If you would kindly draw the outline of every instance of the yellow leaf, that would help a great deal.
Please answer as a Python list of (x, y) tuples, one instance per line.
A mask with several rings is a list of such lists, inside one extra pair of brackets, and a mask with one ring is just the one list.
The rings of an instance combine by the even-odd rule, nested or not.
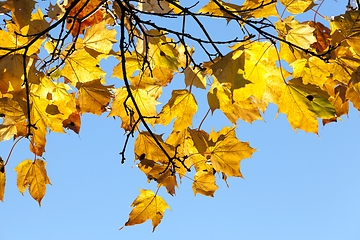
[(174, 40), (165, 36), (166, 32), (159, 31), (154, 29), (152, 29), (146, 32), (147, 46), (145, 46), (144, 41), (139, 39), (137, 46), (140, 54), (144, 56), (146, 52), (150, 62), (154, 66), (159, 66), (167, 68), (172, 70), (177, 71), (180, 64), (177, 58), (179, 54), (175, 46)]
[[(125, 54), (125, 66), (126, 68), (127, 78), (132, 77), (135, 71), (140, 70), (143, 63), (143, 59), (142, 56), (138, 56), (135, 51), (131, 53), (127, 52)], [(120, 79), (122, 79), (124, 78), (123, 74), (122, 63), (122, 58), (118, 58), (120, 61), (120, 63), (115, 66), (113, 70), (113, 73), (111, 77), (116, 77)]]
[(46, 184), (51, 184), (45, 168), (45, 162), (40, 159), (36, 159), (34, 162), (28, 159), (20, 163), (14, 170), (16, 170), (18, 175), (17, 176), (17, 185), (19, 190), (22, 194), (29, 186), (29, 192), (32, 197), (41, 205), (41, 201), (45, 194), (46, 190)]
[[(24, 81), (24, 62), (23, 55), (18, 54), (14, 54), (6, 57), (0, 61), (0, 91), (4, 94), (11, 91), (21, 91), (24, 87), (23, 83)], [(37, 80), (32, 80), (37, 77), (32, 75), (35, 71), (35, 62), (33, 57), (27, 57), (26, 62), (26, 70), (28, 77), (29, 82), (35, 81)]]
[(164, 212), (167, 208), (171, 210), (164, 200), (159, 196), (155, 195), (153, 191), (140, 189), (140, 194), (130, 206), (134, 207), (129, 216), (129, 220), (125, 224), (125, 226), (131, 226), (136, 224), (140, 224), (150, 219), (152, 222), (153, 228), (153, 232), (158, 225), (163, 217)]
[(317, 86), (322, 87), (326, 81), (328, 76), (330, 76), (329, 64), (326, 63), (317, 57), (311, 57), (307, 59), (299, 59), (289, 65), (294, 68), (293, 74), (293, 78), (296, 78), (301, 77), (304, 84), (306, 84), (310, 83)]
[(307, 11), (314, 7), (317, 4), (314, 4), (314, 0), (280, 0), (280, 1), (290, 13), (297, 14), (299, 14)]
[[(4, 97), (0, 99), (0, 116), (2, 117), (11, 118), (13, 121), (18, 122), (25, 120), (25, 118), (26, 110), (23, 109), (19, 103), (19, 102), (12, 99), (10, 98)], [(23, 105), (25, 105), (25, 104), (23, 101)]]
[(150, 97), (154, 97), (152, 98), (157, 99), (161, 96), (162, 90), (162, 85), (159, 79), (155, 78), (152, 78), (145, 75), (141, 75), (143, 76), (137, 76), (133, 77), (129, 80), (131, 80), (132, 87), (133, 86), (138, 89), (144, 89)]
[[(126, 131), (131, 131), (133, 125), (138, 118), (138, 114), (132, 101), (128, 96), (128, 93), (125, 87), (121, 87), (123, 88), (114, 89), (115, 94), (115, 98), (111, 105), (113, 105), (109, 116), (117, 116), (122, 119), (122, 123), (121, 127)], [(146, 119), (146, 123), (155, 124), (155, 118), (150, 118), (151, 117), (156, 117), (157, 115), (156, 109), (156, 105), (159, 104), (152, 95), (153, 94), (149, 93), (144, 89), (138, 89), (131, 85), (131, 90), (133, 95), (142, 115), (149, 118)], [(127, 111), (124, 106), (124, 102), (126, 101)]]
[(15, 21), (20, 27), (21, 28), (29, 24), (31, 18), (32, 12), (35, 8), (36, 1), (32, 0), (16, 0), (12, 1), (8, 1), (8, 6), (5, 7), (9, 9), (12, 11), (12, 15)]
[(0, 200), (3, 202), (5, 187), (6, 178), (5, 175), (5, 169), (4, 162), (0, 156)]
[[(212, 14), (210, 15), (228, 18), (227, 20), (228, 22), (231, 20), (232, 16), (228, 13), (227, 12), (222, 10), (214, 1), (210, 0), (211, 1), (197, 12), (197, 13)], [(221, 0), (217, 0), (217, 2), (223, 6), (226, 10), (233, 13), (234, 14), (238, 15), (239, 11), (240, 13), (242, 9), (242, 7), (238, 5), (225, 2)]]
[[(168, 159), (164, 153), (152, 137), (149, 132), (145, 132), (144, 131), (140, 132), (135, 142), (135, 147), (134, 151), (137, 157), (140, 158), (144, 153), (144, 158), (149, 160), (163, 164), (167, 164), (168, 163)], [(155, 136), (158, 141), (171, 157), (172, 156), (174, 155), (174, 150), (172, 146), (168, 144), (164, 143), (164, 142), (161, 135), (156, 135), (155, 133)]]
[(158, 183), (158, 187), (165, 186), (167, 190), (167, 191), (170, 195), (174, 195), (175, 193), (175, 187), (178, 187), (176, 179), (176, 175), (171, 172), (169, 168), (166, 171), (167, 165), (168, 164), (162, 165), (154, 162), (154, 161), (147, 159), (143, 158), (142, 156), (147, 156), (143, 153), (140, 157), (140, 162), (141, 163), (137, 164), (138, 168), (146, 174), (148, 178), (148, 183), (152, 180), (156, 181)]
[(0, 141), (10, 140), (13, 136), (13, 135), (17, 134), (17, 128), (15, 122), (10, 118), (4, 118), (4, 119), (1, 125), (0, 126)]
[(248, 143), (239, 141), (236, 137), (228, 136), (223, 139), (219, 139), (214, 146), (208, 148), (205, 155), (209, 158), (214, 168), (217, 172), (221, 171), (222, 172), (229, 176), (242, 177), (242, 175), (240, 172), (240, 161), (246, 158), (250, 158), (253, 152), (257, 151), (250, 147)]
[(110, 30), (106, 28), (108, 21), (104, 20), (99, 23), (92, 25), (88, 30), (87, 28), (86, 32), (84, 36), (83, 43), (87, 48), (90, 48), (100, 53), (108, 54), (112, 48), (112, 45), (118, 41), (115, 38), (117, 33), (115, 29)]
[[(21, 30), (23, 34), (34, 35), (39, 33), (50, 27), (50, 23), (49, 23), (45, 20), (40, 8), (39, 8), (35, 14), (31, 14), (31, 20), (29, 24), (29, 25), (24, 26)], [(39, 41), (43, 42), (45, 39), (45, 37), (41, 37), (42, 40)]]
[(111, 100), (112, 96), (111, 90), (113, 86), (105, 86), (101, 84), (100, 80), (94, 80), (94, 81), (82, 83), (79, 82), (76, 87), (79, 89), (78, 96), (80, 107), (81, 112), (84, 113), (89, 112), (97, 115), (101, 115), (105, 111), (107, 106)]
[(335, 116), (336, 112), (333, 105), (329, 100), (329, 95), (316, 86), (311, 84), (303, 85), (301, 78), (289, 80), (284, 87), (283, 92), (279, 100), (278, 111), (279, 112), (287, 114), (288, 120), (294, 130), (301, 129), (307, 132), (312, 132), (317, 134), (318, 130), (318, 122), (316, 118), (317, 117), (325, 119), (329, 119)]
[(359, 20), (360, 16), (360, 11), (358, 10), (356, 11), (348, 11), (344, 14), (335, 17), (333, 21), (331, 21), (331, 25), (332, 33), (334, 33), (336, 29), (340, 31), (341, 35), (345, 38), (347, 43), (352, 47), (357, 54), (360, 54), (360, 49), (359, 45), (360, 37), (360, 24)]
[(276, 1), (271, 4), (270, 3), (274, 0), (246, 0), (244, 4), (242, 6), (242, 10), (244, 11), (249, 10), (250, 11), (246, 13), (245, 18), (256, 18), (254, 19), (262, 18), (266, 18), (270, 16), (274, 16), (279, 17), (276, 7)]
[[(183, 160), (185, 165), (189, 170), (193, 165), (197, 171), (200, 169), (204, 169), (203, 165), (205, 164), (206, 158), (201, 154), (206, 150), (206, 146), (199, 147), (199, 140), (197, 143), (196, 139), (198, 139), (195, 132), (200, 133), (200, 130), (193, 130), (186, 128), (179, 131), (173, 131), (167, 139), (166, 143), (173, 146), (177, 146), (176, 151), (177, 149), (177, 156), (183, 159), (186, 155), (186, 159)], [(176, 172), (182, 177), (187, 173), (187, 169), (185, 169), (181, 163), (177, 164), (179, 168), (176, 168)], [(203, 152), (199, 152), (199, 148), (203, 148)]]
[(164, 87), (169, 83), (172, 81), (174, 75), (174, 71), (166, 67), (159, 66), (155, 66), (150, 73), (149, 69), (146, 70), (145, 73), (148, 77), (152, 77), (157, 79), (161, 82)]
[(106, 72), (102, 71), (99, 65), (99, 61), (93, 57), (84, 49), (79, 49), (72, 54), (68, 57), (66, 59), (64, 68), (62, 70), (62, 75), (70, 81), (71, 85), (76, 86), (77, 82), (83, 83), (92, 81), (98, 79), (102, 79), (102, 83), (104, 83), (105, 76)]
[(214, 193), (218, 188), (218, 187), (215, 183), (215, 177), (213, 172), (209, 172), (208, 170), (202, 170), (204, 171), (200, 171), (196, 172), (192, 186), (193, 191), (195, 195), (198, 193), (202, 194), (206, 196), (214, 197)]
[(206, 72), (197, 67), (194, 68), (190, 66), (188, 66), (184, 71), (185, 78), (185, 82), (186, 86), (188, 86), (192, 85), (199, 88), (204, 89), (206, 89)]
[(162, 110), (158, 116), (155, 123), (157, 124), (168, 125), (172, 120), (172, 119), (176, 117), (173, 128), (174, 131), (178, 131), (187, 128), (189, 125), (192, 126), (192, 119), (197, 110), (197, 104), (195, 99), (193, 95), (187, 90), (175, 90), (172, 92), (172, 96), (168, 103), (164, 106)]
[(296, 27), (288, 31), (288, 33), (286, 36), (286, 40), (291, 43), (297, 46), (299, 46), (305, 49), (309, 49), (311, 44), (315, 43), (317, 40), (315, 36), (314, 35), (315, 28), (311, 27), (306, 23), (302, 23), (304, 24), (300, 24)]

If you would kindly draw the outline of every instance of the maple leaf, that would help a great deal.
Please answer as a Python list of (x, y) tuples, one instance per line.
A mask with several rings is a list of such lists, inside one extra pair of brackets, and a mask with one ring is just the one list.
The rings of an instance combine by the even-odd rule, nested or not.
[(4, 117), (5, 118), (10, 118), (14, 121), (18, 122), (19, 121), (25, 120), (25, 112), (20, 103), (12, 98), (4, 97), (0, 99), (0, 116)]
[[(128, 93), (125, 87), (122, 88), (114, 89), (115, 95), (114, 101), (112, 103), (112, 108), (109, 116), (117, 116), (122, 119), (122, 123), (121, 127), (127, 131), (131, 131), (133, 125), (138, 118), (138, 114), (132, 101), (128, 97)], [(148, 117), (147, 122), (151, 124), (155, 124), (155, 118), (150, 118), (157, 116), (156, 107), (158, 103), (153, 96), (152, 96), (144, 89), (138, 89), (132, 86), (131, 91), (139, 108), (142, 115)], [(125, 109), (124, 103), (125, 103), (128, 109)]]
[(163, 199), (159, 196), (155, 195), (155, 193), (149, 190), (140, 189), (140, 194), (134, 201), (131, 206), (134, 207), (129, 216), (129, 220), (125, 224), (125, 226), (131, 226), (136, 224), (140, 224), (150, 219), (152, 222), (153, 228), (153, 232), (161, 221), (165, 210), (170, 208)]
[(330, 76), (330, 65), (326, 63), (317, 57), (311, 57), (307, 59), (300, 59), (293, 62), (289, 65), (294, 68), (293, 74), (293, 78), (297, 78), (301, 77), (304, 84), (306, 84), (310, 83), (317, 86), (322, 87), (327, 80), (327, 77)]
[(64, 6), (61, 5), (58, 0), (55, 5), (52, 5), (50, 2), (49, 5), (47, 14), (51, 19), (58, 20), (66, 13)]
[(206, 72), (197, 67), (194, 68), (189, 66), (184, 70), (185, 80), (186, 87), (192, 85), (199, 88), (204, 89), (206, 89)]
[[(143, 57), (138, 55), (136, 52), (131, 52), (133, 53), (126, 52), (125, 55), (125, 66), (126, 70), (127, 78), (132, 77), (135, 71), (141, 70), (143, 62)], [(122, 62), (122, 58), (117, 58), (121, 61), (113, 68), (113, 73), (111, 77), (119, 77), (117, 78), (122, 79), (124, 78), (123, 71)]]
[(71, 85), (76, 86), (77, 82), (83, 83), (91, 81), (98, 79), (104, 79), (106, 73), (100, 69), (99, 61), (89, 54), (84, 48), (77, 50), (72, 54), (66, 58), (65, 65), (62, 71), (62, 75), (69, 80)]
[[(155, 123), (157, 124), (168, 125), (172, 120), (172, 119), (176, 117), (174, 123), (173, 130), (176, 131), (186, 128), (192, 124), (192, 119), (197, 110), (197, 104), (194, 96), (187, 90), (173, 90), (171, 99), (168, 102), (163, 108), (161, 112), (159, 113), (158, 118)], [(184, 108), (186, 110), (184, 113)]]
[(117, 33), (115, 29), (108, 30), (105, 26), (109, 24), (109, 21), (104, 20), (100, 22), (91, 26), (91, 27), (86, 30), (83, 41), (81, 42), (83, 43), (85, 47), (92, 49), (100, 53), (108, 54), (112, 48), (112, 45), (118, 41), (115, 38)]
[[(214, 17), (219, 16), (227, 18), (227, 22), (229, 22), (230, 21), (232, 16), (228, 13), (220, 8), (215, 2), (210, 0), (211, 1), (197, 12), (198, 13), (210, 14), (214, 16)], [(216, 1), (223, 6), (226, 10), (232, 13), (237, 14), (242, 11), (242, 7), (238, 5), (229, 3), (219, 0)]]
[(224, 139), (217, 139), (215, 146), (211, 146), (207, 148), (205, 155), (209, 158), (214, 168), (217, 172), (221, 171), (229, 176), (242, 177), (242, 175), (240, 172), (240, 161), (246, 158), (250, 158), (253, 152), (257, 151), (250, 147), (248, 143), (239, 141), (236, 137), (229, 135), (231, 136), (225, 136)]
[[(169, 2), (162, 0), (146, 0), (139, 3), (139, 10), (141, 11), (145, 11), (159, 13), (171, 13), (174, 9), (176, 13), (181, 12), (181, 10), (172, 5), (171, 6)], [(177, 1), (173, 1), (177, 3), (179, 2)]]
[[(244, 4), (242, 6), (242, 11), (246, 12), (245, 18), (257, 18), (255, 19), (262, 18), (266, 18), (270, 16), (274, 16), (279, 17), (278, 13), (276, 9), (276, 2), (278, 1), (268, 0), (246, 0)], [(268, 4), (271, 3), (273, 4)]]
[(29, 23), (31, 19), (32, 12), (35, 8), (36, 1), (32, 0), (21, 0), (23, 1), (17, 0), (13, 0), (15, 1), (7, 1), (7, 3), (3, 6), (6, 8), (10, 10), (11, 10), (13, 18), (17, 25), (21, 28), (29, 24)]
[(197, 171), (194, 177), (194, 181), (192, 185), (192, 188), (195, 195), (198, 193), (208, 196), (214, 197), (214, 194), (218, 187), (215, 183), (215, 177), (213, 173), (214, 172), (210, 172), (207, 170)]
[(106, 111), (106, 107), (110, 102), (112, 98), (112, 94), (110, 91), (113, 86), (106, 86), (102, 85), (100, 79), (89, 82), (81, 83), (77, 83), (78, 93), (78, 97), (79, 101), (80, 109), (82, 113), (87, 113), (85, 112), (92, 113), (98, 115)]
[(188, 128), (186, 128), (179, 131), (173, 131), (169, 136), (166, 141), (166, 143), (176, 147), (178, 157), (183, 158), (185, 157), (183, 164), (188, 168), (186, 169), (183, 165), (179, 163), (177, 169), (176, 167), (176, 171), (182, 178), (188, 171), (193, 165), (198, 172), (201, 169), (205, 169), (207, 164), (205, 162), (208, 160), (200, 153), (204, 153), (207, 147), (207, 137), (205, 132), (201, 130), (197, 130)]
[(288, 120), (294, 130), (301, 129), (307, 132), (312, 132), (317, 134), (318, 130), (318, 122), (315, 117), (317, 117), (325, 119), (329, 119), (335, 116), (336, 112), (332, 103), (328, 100), (330, 96), (325, 92), (316, 86), (311, 84), (303, 85), (301, 78), (297, 78), (289, 81), (284, 86), (283, 93), (279, 99), (278, 112), (287, 114)]
[(144, 40), (139, 39), (138, 48), (139, 53), (144, 56), (146, 52), (153, 65), (159, 66), (167, 68), (172, 70), (177, 71), (180, 64), (177, 59), (179, 54), (177, 50), (174, 46), (175, 45), (173, 39), (166, 37), (166, 32), (159, 31), (152, 29), (146, 32), (147, 36), (146, 38), (147, 48), (144, 44)]
[(70, 114), (68, 118), (63, 121), (63, 126), (64, 128), (73, 130), (75, 133), (79, 134), (80, 130), (81, 122), (81, 118), (79, 113), (78, 112), (74, 112)]
[(173, 196), (175, 193), (175, 187), (178, 187), (176, 179), (176, 175), (168, 168), (167, 169), (167, 165), (162, 165), (155, 162), (151, 160), (145, 158), (146, 154), (142, 154), (139, 158), (140, 163), (136, 165), (138, 166), (138, 168), (146, 174), (149, 182), (152, 180), (156, 181), (158, 183), (158, 187), (165, 186), (167, 190), (168, 193)]
[(311, 44), (315, 43), (317, 40), (314, 35), (315, 28), (311, 27), (306, 23), (302, 23), (304, 24), (300, 24), (296, 27), (295, 27), (288, 31), (286, 38), (287, 41), (294, 44), (294, 45), (299, 46), (305, 49), (309, 49)]
[[(50, 26), (50, 22), (49, 24), (45, 19), (40, 9), (40, 7), (35, 14), (31, 14), (31, 20), (28, 25), (24, 26), (21, 30), (23, 34), (31, 35), (35, 35), (43, 31), (49, 27)], [(42, 40), (46, 39), (44, 38), (46, 37), (42, 37)]]
[(0, 126), (0, 141), (9, 140), (13, 137), (12, 136), (16, 134), (17, 132), (17, 128), (15, 122), (10, 118), (4, 118), (4, 119), (1, 125)]
[(45, 194), (46, 190), (46, 184), (51, 184), (45, 168), (45, 162), (40, 159), (36, 159), (34, 162), (28, 159), (19, 164), (14, 170), (17, 171), (17, 184), (19, 191), (23, 194), (25, 190), (29, 187), (29, 192), (32, 197), (38, 202), (41, 207), (41, 201)]
[[(135, 142), (135, 147), (134, 151), (136, 156), (141, 157), (144, 153), (144, 158), (156, 162), (163, 164), (167, 164), (168, 163), (168, 159), (161, 148), (157, 145), (156, 141), (152, 138), (151, 134), (148, 132), (141, 131), (138, 136)], [(158, 141), (166, 151), (169, 155), (173, 156), (174, 149), (171, 145), (164, 143), (164, 142), (161, 135), (155, 135), (157, 134), (154, 135)]]
[(314, 4), (314, 0), (280, 0), (280, 1), (290, 13), (297, 14), (305, 12), (309, 10), (315, 6), (317, 4)]
[(318, 53), (320, 53), (324, 51), (329, 47), (330, 43), (330, 36), (331, 30), (327, 27), (322, 24), (323, 23), (310, 21), (306, 23), (310, 24), (308, 25), (315, 28), (315, 32), (314, 33), (316, 37), (317, 41), (311, 45), (311, 47), (316, 49)]
[[(2, 94), (12, 91), (19, 91), (23, 89), (24, 75), (24, 60), (22, 55), (18, 54), (14, 54), (9, 56), (4, 59), (0, 60), (0, 90)], [(27, 57), (25, 62), (26, 68), (28, 75), (29, 81), (37, 81), (32, 79), (37, 77), (32, 74), (36, 71), (34, 67), (35, 62), (33, 57)]]
[[(66, 28), (69, 30), (72, 28), (71, 33), (74, 36), (78, 35), (78, 33), (82, 34), (83, 32), (87, 27), (100, 22), (103, 19), (104, 15), (102, 10), (98, 8), (97, 10), (98, 5), (101, 3), (101, 0), (80, 0), (70, 12), (69, 15)], [(65, 6), (65, 10), (66, 9), (71, 6), (71, 4), (76, 0), (69, 0), (67, 5)], [(82, 21), (80, 26), (78, 21), (74, 19), (75, 15), (77, 20), (78, 19)], [(91, 13), (93, 13), (89, 16), (84, 20), (82, 19), (86, 16)], [(91, 12), (95, 11), (94, 13)]]
[(347, 11), (346, 13), (335, 17), (333, 21), (331, 21), (331, 29), (334, 34), (335, 30), (339, 30), (340, 34), (345, 38), (347, 43), (352, 47), (357, 54), (360, 54), (359, 39), (360, 41), (360, 23), (358, 19), (359, 19), (360, 15), (360, 11)]
[(0, 156), (0, 200), (3, 202), (5, 187), (6, 178), (5, 175), (5, 169), (4, 162)]

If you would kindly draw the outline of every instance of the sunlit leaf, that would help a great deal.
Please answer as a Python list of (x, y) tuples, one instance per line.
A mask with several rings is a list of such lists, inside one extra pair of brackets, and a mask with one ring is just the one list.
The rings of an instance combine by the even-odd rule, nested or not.
[(28, 159), (20, 163), (14, 170), (16, 170), (18, 175), (17, 176), (17, 184), (19, 191), (23, 194), (25, 190), (29, 187), (29, 192), (32, 197), (41, 205), (41, 201), (45, 195), (46, 189), (46, 184), (51, 184), (45, 168), (45, 162), (40, 159), (36, 159), (34, 162)]
[(153, 191), (140, 189), (140, 194), (131, 205), (134, 209), (130, 212), (129, 219), (125, 224), (125, 226), (129, 226), (142, 223), (149, 219), (152, 220), (153, 232), (161, 221), (163, 217), (164, 212), (167, 208), (171, 210), (164, 200), (159, 196), (155, 195)]

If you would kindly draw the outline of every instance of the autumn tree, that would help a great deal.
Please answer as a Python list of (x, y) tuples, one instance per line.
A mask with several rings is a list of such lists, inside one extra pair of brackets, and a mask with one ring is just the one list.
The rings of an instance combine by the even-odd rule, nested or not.
[[(241, 177), (240, 161), (251, 156), (256, 150), (247, 143), (237, 140), (235, 129), (239, 119), (249, 123), (261, 119), (269, 103), (277, 104), (279, 113), (284, 113), (293, 129), (318, 134), (318, 119), (325, 125), (348, 113), (350, 101), (360, 111), (360, 49), (358, 44), (360, 28), (358, 1), (346, 3), (348, 11), (331, 19), (320, 14), (324, 0), (317, 4), (312, 0), (251, 0), (230, 2), (219, 0), (192, 2), (173, 0), (72, 0), (60, 2), (36, 2), (32, 0), (9, 0), (0, 2), (0, 10), (4, 23), (0, 32), (0, 116), (2, 120), (0, 127), (0, 141), (15, 140), (9, 155), (0, 160), (0, 200), (4, 198), (6, 164), (11, 160), (11, 153), (18, 141), (29, 141), (29, 147), (34, 156), (21, 162), (15, 169), (17, 173), (17, 186), (22, 194), (28, 187), (31, 196), (40, 204), (50, 180), (46, 172), (44, 159), (46, 136), (50, 131), (61, 133), (72, 131), (79, 135), (82, 115), (88, 113), (121, 119), (121, 126), (126, 134), (119, 160), (124, 163), (130, 139), (135, 138), (134, 157), (137, 167), (159, 188), (164, 187), (173, 196), (179, 180), (185, 176), (191, 179), (193, 192), (212, 197), (217, 189), (217, 177), (226, 181), (227, 177)], [(142, 190), (132, 205), (133, 209), (125, 226), (143, 223), (150, 218), (154, 228), (159, 224), (168, 205), (158, 194), (148, 190)], [(211, 116), (218, 108), (235, 127), (225, 127), (218, 132), (201, 129), (203, 121), (212, 121)], [(180, 74), (187, 88), (173, 89), (169, 101), (157, 109), (161, 94), (171, 88), (174, 75)], [(238, 31), (224, 35), (226, 29), (212, 29), (206, 21), (221, 21), (237, 27)], [(198, 102), (206, 102), (208, 110), (196, 127), (193, 123), (193, 117), (198, 111)], [(104, 72), (102, 65), (114, 56), (118, 62), (111, 73)], [(295, 18), (306, 12), (313, 14), (311, 20), (300, 22)], [(167, 138), (155, 130), (154, 125), (166, 126)], [(117, 80), (116, 84), (108, 85), (105, 80), (106, 73)], [(196, 87), (204, 94), (193, 94)]]

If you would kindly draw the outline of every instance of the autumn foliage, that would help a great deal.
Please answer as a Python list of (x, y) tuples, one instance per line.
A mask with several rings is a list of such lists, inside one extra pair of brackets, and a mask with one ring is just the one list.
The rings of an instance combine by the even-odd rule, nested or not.
[[(79, 135), (83, 113), (88, 113), (121, 119), (121, 126), (126, 134), (120, 157), (123, 163), (130, 138), (135, 136), (134, 157), (137, 168), (146, 175), (149, 182), (154, 181), (159, 188), (163, 187), (173, 196), (181, 178), (185, 176), (193, 181), (192, 187), (194, 194), (213, 196), (218, 187), (215, 182), (220, 178), (226, 182), (227, 177), (242, 177), (240, 170), (240, 161), (251, 156), (256, 150), (236, 137), (235, 129), (239, 119), (249, 123), (260, 119), (270, 103), (278, 105), (278, 113), (286, 114), (289, 122), (293, 129), (317, 134), (319, 118), (325, 124), (335, 121), (348, 113), (350, 101), (356, 109), (360, 110), (360, 11), (349, 3), (347, 12), (332, 19), (320, 15), (321, 5), (316, 5), (313, 0), (246, 0), (243, 4), (219, 0), (201, 1), (197, 4), (170, 0), (147, 0), (143, 1), (113, 0), (71, 0), (52, 4), (30, 0), (19, 1), (9, 0), (0, 2), (0, 9), (4, 22), (0, 34), (0, 141), (15, 140), (29, 141), (29, 148), (34, 155), (33, 160), (23, 160), (16, 168), (18, 189), (22, 193), (28, 188), (30, 195), (40, 204), (45, 194), (47, 185), (51, 184), (42, 158), (46, 148), (46, 136), (50, 131), (61, 133), (72, 131)], [(133, 209), (125, 226), (143, 223), (150, 218), (154, 231), (169, 206), (158, 194), (148, 190), (140, 190), (140, 194), (132, 204)], [(237, 24), (239, 29), (234, 38), (219, 41), (217, 36), (212, 36), (202, 22), (208, 20)], [(235, 127), (224, 127), (219, 131), (206, 131), (200, 128), (204, 120), (211, 120), (211, 113), (219, 109)], [(186, 87), (173, 90), (167, 102), (161, 104), (158, 100), (164, 91), (168, 91), (174, 76), (180, 74)], [(0, 200), (4, 199), (6, 166), (11, 156), (11, 150), (6, 161), (0, 158)], [(193, 118), (198, 110), (198, 102), (207, 102), (208, 113), (203, 118), (199, 126), (193, 126)], [(112, 57), (119, 61), (110, 73), (104, 72), (102, 65)], [(303, 13), (313, 11), (313, 19), (301, 22), (295, 19)], [(157, 125), (168, 126), (167, 139), (153, 129)], [(108, 74), (119, 81), (114, 85), (107, 84), (104, 77)], [(169, 28), (165, 23), (169, 19), (176, 19), (178, 26)], [(197, 35), (187, 32), (190, 27), (196, 26), (201, 33)], [(207, 59), (199, 59), (194, 50), (204, 53)], [(194, 88), (198, 88), (204, 95), (194, 95)], [(224, 50), (223, 46), (229, 46), (228, 50)]]

